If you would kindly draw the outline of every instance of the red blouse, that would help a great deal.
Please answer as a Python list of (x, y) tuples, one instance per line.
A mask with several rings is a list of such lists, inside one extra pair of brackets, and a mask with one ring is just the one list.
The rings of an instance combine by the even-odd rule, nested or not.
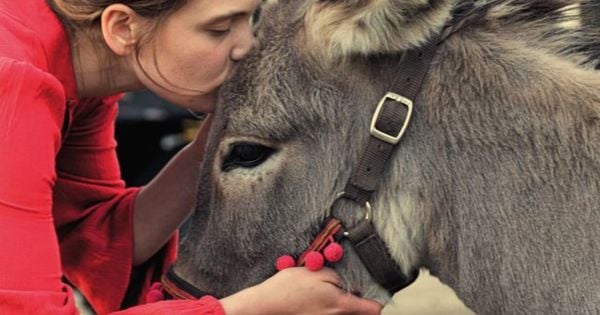
[[(79, 289), (100, 315), (118, 310), (127, 290), (132, 269), (133, 210), (138, 188), (126, 188), (121, 178), (115, 149), (114, 124), (117, 113), (117, 97), (78, 99), (68, 38), (63, 26), (44, 0), (0, 0), (0, 314), (76, 314), (71, 288), (60, 280), (64, 277)], [(223, 314), (220, 304), (213, 297), (197, 301), (168, 301), (150, 304), (126, 310), (122, 314), (170, 313)], [(174, 260), (176, 253), (176, 235), (163, 250), (144, 266), (146, 275), (142, 297), (151, 282), (157, 279)]]

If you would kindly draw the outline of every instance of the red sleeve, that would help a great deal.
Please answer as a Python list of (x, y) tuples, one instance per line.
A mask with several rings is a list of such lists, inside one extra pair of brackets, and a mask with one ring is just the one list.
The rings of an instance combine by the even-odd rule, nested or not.
[[(0, 167), (0, 314), (36, 314), (69, 315), (77, 314), (71, 289), (61, 282), (61, 252), (63, 269), (67, 277), (82, 290), (100, 314), (118, 310), (127, 288), (132, 267), (132, 212), (137, 189), (125, 189), (119, 175), (112, 134), (116, 104), (106, 103), (87, 111), (85, 102), (79, 110), (65, 108), (66, 103), (62, 86), (54, 77), (28, 63), (0, 57)], [(225, 314), (216, 299), (208, 297), (199, 301), (168, 301), (143, 305), (118, 313), (124, 315), (147, 314)], [(177, 239), (176, 234), (166, 247), (142, 268), (142, 283), (144, 287), (159, 276), (174, 259)], [(74, 121), (61, 147), (61, 132), (65, 116)], [(59, 240), (54, 226), (58, 227)]]
[[(68, 110), (71, 123), (64, 137), (62, 147), (56, 159), (58, 176), (54, 192), (54, 216), (58, 230), (63, 270), (67, 279), (77, 287), (99, 314), (119, 310), (130, 286), (133, 267), (133, 213), (135, 201), (139, 188), (126, 188), (121, 178), (116, 152), (116, 142), (114, 138), (114, 128), (117, 112), (116, 98), (103, 99), (84, 99)], [(152, 281), (157, 281), (175, 259), (176, 253), (177, 235), (174, 235), (168, 245), (143, 266), (136, 268), (137, 296), (144, 296)], [(139, 298), (133, 297), (136, 302), (140, 302)]]
[(54, 77), (28, 63), (0, 57), (0, 241), (0, 314), (40, 313), (55, 314), (72, 314), (76, 312), (70, 290), (61, 283), (61, 270), (58, 244), (52, 217), (52, 190), (56, 180), (54, 159), (60, 147), (60, 137), (64, 114), (64, 98), (62, 86)]
[(172, 300), (153, 303), (131, 308), (126, 310), (114, 313), (110, 315), (165, 315), (169, 314), (178, 315), (225, 315), (225, 311), (219, 301), (215, 298), (211, 296), (206, 296), (196, 301), (188, 300)]
[[(125, 189), (119, 174), (112, 136), (116, 104), (82, 103), (80, 109), (67, 108), (62, 84), (53, 76), (28, 63), (0, 57), (0, 264), (0, 314), (76, 314), (71, 291), (61, 280), (64, 272), (68, 279), (78, 285), (100, 314), (118, 310), (128, 287), (132, 266), (132, 212), (137, 189)], [(167, 246), (141, 269), (142, 297), (151, 282), (158, 278), (175, 258), (177, 237), (175, 235)], [(65, 116), (73, 120), (67, 136), (62, 139)], [(85, 110), (92, 105), (102, 105), (95, 110)]]

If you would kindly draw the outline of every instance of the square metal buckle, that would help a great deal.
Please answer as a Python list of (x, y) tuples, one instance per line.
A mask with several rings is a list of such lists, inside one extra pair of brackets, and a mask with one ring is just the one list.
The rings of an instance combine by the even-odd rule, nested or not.
[[(388, 92), (381, 100), (378, 105), (373, 116), (370, 127), (370, 134), (375, 137), (381, 140), (393, 145), (397, 144), (404, 134), (407, 128), (411, 118), (413, 109), (413, 101), (403, 96), (390, 92)], [(397, 135), (391, 135), (381, 131), (376, 128), (376, 124), (378, 120), (382, 110), (385, 103), (387, 99), (392, 100), (401, 105), (407, 107), (407, 113), (406, 118), (402, 125), (402, 127)]]

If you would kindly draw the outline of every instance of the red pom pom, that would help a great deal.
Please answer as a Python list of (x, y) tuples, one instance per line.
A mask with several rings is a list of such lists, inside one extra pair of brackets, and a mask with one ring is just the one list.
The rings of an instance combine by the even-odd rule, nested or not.
[(328, 261), (333, 263), (337, 262), (341, 260), (344, 254), (343, 247), (339, 244), (335, 242), (334, 242), (330, 244), (324, 249), (324, 255), (327, 260)]
[(286, 255), (279, 257), (276, 261), (276, 268), (279, 272), (280, 271), (284, 269), (294, 267), (296, 264), (294, 258), (288, 255)]
[(323, 267), (324, 263), (324, 258), (322, 254), (318, 252), (314, 251), (310, 251), (305, 257), (305, 264), (306, 268), (312, 271), (315, 271), (319, 270)]
[(145, 299), (146, 303), (151, 303), (161, 301), (165, 299), (164, 295), (162, 291), (162, 287), (161, 283), (158, 282), (153, 284), (147, 294), (146, 293)]
[(162, 283), (160, 282), (155, 282), (151, 285), (150, 290), (162, 290)]

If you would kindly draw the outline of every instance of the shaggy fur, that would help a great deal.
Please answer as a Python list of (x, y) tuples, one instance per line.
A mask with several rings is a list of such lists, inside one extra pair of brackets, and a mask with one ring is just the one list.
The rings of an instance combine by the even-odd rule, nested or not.
[[(462, 12), (460, 21), (440, 47), (416, 103), (413, 121), (392, 159), (373, 201), (375, 225), (397, 262), (405, 269), (425, 267), (456, 291), (465, 304), (479, 314), (599, 314), (600, 302), (600, 73), (593, 71), (582, 55), (569, 49), (583, 37), (558, 26), (564, 2), (540, 17), (537, 13), (544, 0), (478, 1), (475, 10)], [(420, 20), (415, 16), (450, 16), (449, 7), (421, 0), (325, 1), (280, 0), (265, 11), (258, 29), (259, 49), (241, 64), (237, 75), (224, 87), (205, 157), (192, 229), (183, 240), (176, 271), (190, 282), (221, 297), (262, 281), (274, 272), (273, 262), (280, 254), (300, 254), (309, 244), (333, 199), (344, 186), (366, 143), (368, 126), (376, 103), (387, 91), (397, 71), (398, 56), (404, 48), (424, 42), (429, 33), (442, 30), (438, 19)], [(347, 256), (335, 267), (351, 290), (385, 302), (389, 297), (372, 279), (349, 247)], [(261, 164), (223, 169), (222, 165), (241, 143), (251, 143), (275, 150)], [(346, 201), (333, 211), (349, 226), (364, 216), (362, 207)], [(364, 33), (359, 25), (355, 30), (341, 14), (356, 22), (359, 17), (386, 16), (373, 21), (376, 29), (387, 30), (386, 22), (394, 31)], [(308, 21), (319, 21), (324, 28), (307, 38)], [(315, 58), (334, 47), (341, 47), (338, 58)], [(335, 37), (338, 29), (342, 32), (352, 36)]]
[(433, 33), (441, 28), (447, 20), (450, 14), (450, 8), (456, 0), (424, 0), (402, 1), (374, 0), (354, 0), (350, 1), (318, 1), (310, 6), (305, 15), (306, 46), (318, 48), (319, 57), (323, 57), (328, 59), (356, 54), (368, 55), (374, 53), (388, 53), (408, 49), (422, 45)]
[(585, 32), (591, 34), (586, 44), (583, 45), (582, 50), (587, 52), (591, 58), (591, 60), (597, 61), (596, 69), (600, 70), (600, 1), (596, 0), (587, 0), (581, 5), (582, 19), (582, 24)]

